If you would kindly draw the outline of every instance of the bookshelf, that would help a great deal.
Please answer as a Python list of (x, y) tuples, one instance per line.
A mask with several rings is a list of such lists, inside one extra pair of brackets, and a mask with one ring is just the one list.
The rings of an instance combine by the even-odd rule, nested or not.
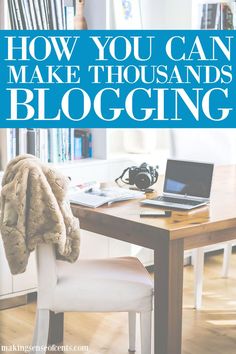
[[(45, 162), (60, 163), (70, 163), (74, 161), (78, 164), (82, 159), (88, 162), (98, 159), (106, 159), (108, 150), (107, 143), (107, 133), (105, 129), (97, 130), (91, 130), (83, 129), (79, 131), (63, 130), (56, 129), (52, 130), (12, 129), (0, 129), (0, 170), (4, 169), (8, 161), (12, 159), (17, 153), (31, 153), (35, 154)], [(6, 29), (11, 28), (20, 29), (24, 28), (29, 29), (48, 29), (73, 28), (74, 16), (74, 0), (35, 0), (34, 2), (26, 0), (0, 0), (0, 25), (1, 29)], [(105, 29), (107, 16), (106, 11), (106, 3), (111, 0), (99, 0), (99, 8), (96, 0), (89, 0), (85, 2), (85, 16), (90, 29)], [(82, 151), (87, 141), (87, 152)], [(55, 135), (62, 133), (60, 138)], [(47, 154), (44, 150), (50, 150)], [(82, 137), (87, 134), (87, 138)], [(41, 149), (41, 154), (37, 153)], [(70, 137), (72, 141), (68, 142)]]
[[(11, 129), (3, 130), (0, 131), (0, 170), (4, 169), (8, 161), (19, 151), (23, 153), (27, 152), (34, 153), (44, 161), (53, 163), (57, 165), (61, 162), (68, 171), (67, 165), (71, 167), (73, 161), (78, 167), (81, 163), (83, 168), (98, 160), (102, 166), (105, 159), (107, 162), (128, 160), (129, 162), (140, 163), (146, 161), (149, 163), (160, 164), (160, 152), (166, 150), (166, 144), (162, 141), (167, 141), (168, 132), (163, 133), (156, 130), (156, 132), (143, 132), (143, 140), (149, 140), (149, 142), (158, 141), (152, 150), (152, 153), (146, 152), (144, 154), (140, 153), (141, 148), (135, 150), (127, 146), (127, 141), (132, 140), (134, 145), (139, 145), (139, 140), (136, 136), (136, 132), (130, 132), (128, 138), (126, 130), (116, 129), (89, 129), (91, 150), (90, 153), (78, 153), (79, 148), (77, 148), (78, 156), (74, 156), (74, 152), (68, 151), (70, 149), (74, 150), (75, 139), (81, 148), (81, 143), (73, 136), (73, 143), (64, 144), (64, 140), (68, 140), (71, 136), (71, 132), (63, 130), (63, 136), (59, 138), (56, 136), (58, 130), (51, 130), (50, 135), (42, 129), (35, 132), (29, 129), (22, 129), (18, 133)], [(85, 16), (88, 24), (88, 28), (93, 29), (115, 28), (113, 2), (110, 0), (100, 0), (98, 8), (96, 0), (85, 0)], [(140, 6), (138, 10), (143, 12), (145, 21), (137, 21), (131, 26), (137, 26), (141, 28), (141, 24), (147, 25), (147, 18), (150, 17), (150, 6), (146, 6), (146, 2), (140, 1)], [(13, 21), (7, 21), (7, 0), (0, 1), (1, 7), (1, 15), (5, 20), (1, 20), (6, 29)], [(64, 0), (64, 5), (68, 8), (72, 8), (74, 0)], [(20, 4), (15, 0), (10, 0), (8, 4)], [(59, 148), (55, 155), (60, 155), (51, 157), (59, 144)], [(61, 4), (61, 0), (50, 1), (51, 6), (57, 1)], [(49, 0), (44, 0), (39, 3), (47, 4)], [(17, 144), (22, 146), (16, 149), (15, 143), (19, 140)], [(31, 3), (27, 0), (23, 0), (22, 3)], [(21, 138), (16, 138), (19, 133)], [(51, 150), (47, 155), (46, 150)], [(41, 150), (41, 155), (36, 153)], [(33, 12), (38, 12), (34, 8)], [(71, 22), (74, 22), (72, 17)], [(82, 130), (86, 133), (87, 130)], [(38, 0), (34, 2), (38, 3)]]

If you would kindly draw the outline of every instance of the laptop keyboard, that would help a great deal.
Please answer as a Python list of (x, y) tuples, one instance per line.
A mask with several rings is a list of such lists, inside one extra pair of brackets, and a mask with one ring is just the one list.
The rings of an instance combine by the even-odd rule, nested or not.
[(201, 202), (192, 200), (184, 199), (174, 198), (163, 196), (159, 196), (161, 197), (157, 197), (155, 200), (171, 203), (178, 204), (188, 205), (193, 206), (200, 204), (200, 203)]

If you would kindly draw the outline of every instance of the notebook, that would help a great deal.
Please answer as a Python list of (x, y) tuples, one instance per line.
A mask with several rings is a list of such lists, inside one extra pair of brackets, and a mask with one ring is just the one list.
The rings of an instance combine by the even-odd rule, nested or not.
[(116, 202), (123, 201), (131, 199), (142, 198), (144, 194), (143, 192), (120, 188), (114, 188), (106, 188), (102, 189), (94, 188), (86, 192), (78, 193), (70, 195), (70, 201), (71, 203), (80, 205), (93, 208), (96, 208), (105, 204), (110, 204)]

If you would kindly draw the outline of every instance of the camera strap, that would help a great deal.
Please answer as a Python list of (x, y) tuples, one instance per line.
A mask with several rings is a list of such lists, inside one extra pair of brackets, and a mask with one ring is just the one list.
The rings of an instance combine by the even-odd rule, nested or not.
[(128, 182), (126, 178), (125, 181), (123, 178), (127, 172), (130, 168), (129, 166), (128, 169), (127, 167), (119, 177), (115, 179), (115, 183), (119, 184), (118, 183), (120, 179), (123, 183), (128, 184), (130, 183)]

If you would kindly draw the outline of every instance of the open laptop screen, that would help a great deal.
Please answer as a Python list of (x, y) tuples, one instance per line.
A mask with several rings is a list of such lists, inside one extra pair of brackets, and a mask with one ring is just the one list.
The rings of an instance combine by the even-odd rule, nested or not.
[(191, 196), (201, 198), (209, 198), (211, 189), (213, 169), (214, 165), (209, 163), (203, 163), (187, 161), (172, 160), (168, 160), (166, 170), (164, 188), (164, 193), (170, 193)]

